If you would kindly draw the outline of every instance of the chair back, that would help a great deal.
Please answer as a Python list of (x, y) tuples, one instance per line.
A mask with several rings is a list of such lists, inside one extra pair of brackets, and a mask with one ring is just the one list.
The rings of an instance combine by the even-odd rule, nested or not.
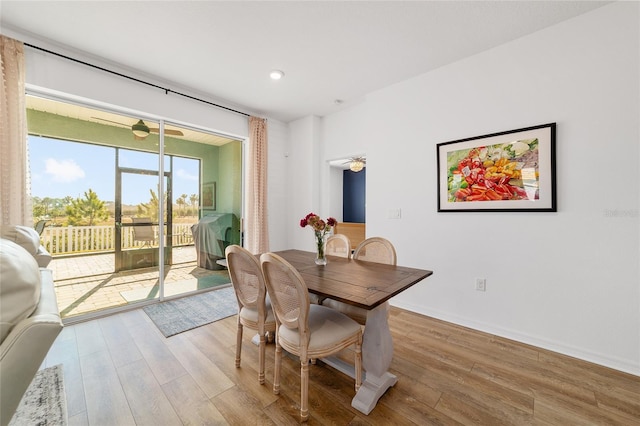
[(266, 288), (260, 263), (256, 257), (246, 249), (238, 245), (231, 245), (226, 248), (225, 252), (229, 274), (239, 305), (239, 310), (243, 307), (253, 308), (258, 310), (261, 318), (266, 318), (265, 306)]
[(308, 342), (308, 319), (310, 304), (307, 286), (300, 274), (293, 266), (281, 257), (272, 253), (263, 253), (260, 258), (266, 286), (270, 297), (277, 323), (291, 329), (297, 329), (300, 334), (301, 342)]
[(326, 243), (325, 252), (328, 255), (350, 258), (351, 256), (351, 244), (349, 239), (346, 235), (340, 234), (334, 234), (328, 238)]
[(49, 221), (47, 220), (39, 220), (34, 226), (34, 228), (38, 234), (39, 235), (41, 235), (45, 227)]
[(141, 225), (133, 227), (133, 237), (134, 241), (154, 242), (155, 236), (152, 224), (151, 218), (145, 217), (138, 218), (134, 217), (132, 220), (133, 224), (141, 224)]
[(353, 259), (385, 264), (396, 265), (397, 261), (397, 257), (395, 249), (393, 245), (389, 240), (379, 237), (371, 237), (360, 243), (356, 248), (353, 255)]

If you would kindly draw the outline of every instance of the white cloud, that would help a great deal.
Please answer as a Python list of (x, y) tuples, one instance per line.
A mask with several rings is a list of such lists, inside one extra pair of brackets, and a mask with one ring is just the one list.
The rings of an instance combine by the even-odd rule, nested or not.
[(196, 181), (198, 180), (198, 176), (191, 174), (190, 174), (186, 171), (183, 169), (178, 169), (176, 172), (176, 176), (183, 179)]
[(51, 158), (45, 159), (45, 173), (51, 176), (51, 179), (55, 182), (68, 183), (85, 177), (85, 171), (73, 160), (58, 160)]

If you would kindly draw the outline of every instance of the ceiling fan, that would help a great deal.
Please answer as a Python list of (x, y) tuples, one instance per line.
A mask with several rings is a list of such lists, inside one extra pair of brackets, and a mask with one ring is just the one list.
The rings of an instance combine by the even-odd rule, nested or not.
[[(143, 140), (151, 133), (159, 133), (159, 128), (151, 128), (146, 125), (141, 119), (137, 122), (130, 126), (125, 124), (102, 118), (98, 117), (91, 117), (98, 120), (109, 122), (118, 125), (125, 127), (130, 127), (134, 135), (134, 139), (139, 140)], [(166, 129), (165, 127), (164, 132), (166, 135), (177, 136), (184, 136), (183, 132), (178, 130)]]

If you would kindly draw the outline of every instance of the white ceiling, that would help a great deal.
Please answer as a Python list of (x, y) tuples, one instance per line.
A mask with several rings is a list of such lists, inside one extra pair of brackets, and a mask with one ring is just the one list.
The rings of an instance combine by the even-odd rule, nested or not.
[[(37, 45), (38, 40), (47, 45), (83, 52), (166, 83), (168, 88), (193, 90), (233, 108), (287, 122), (308, 115), (326, 115), (359, 102), (368, 93), (497, 46), (599, 7), (609, 2), (587, 1), (195, 1), (2, 1), (0, 5), (0, 27), (4, 33), (24, 35), (28, 42)], [(270, 81), (268, 74), (271, 69), (282, 69), (286, 76), (280, 81)]]

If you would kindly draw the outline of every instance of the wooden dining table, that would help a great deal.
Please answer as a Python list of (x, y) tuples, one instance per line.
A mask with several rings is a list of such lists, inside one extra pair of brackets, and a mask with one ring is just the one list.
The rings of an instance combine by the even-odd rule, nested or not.
[[(352, 401), (352, 406), (364, 414), (370, 413), (386, 390), (397, 382), (397, 377), (388, 371), (393, 357), (393, 342), (388, 322), (389, 306), (389, 299), (433, 274), (433, 271), (329, 256), (326, 266), (315, 265), (315, 253), (298, 250), (286, 250), (275, 252), (296, 268), (304, 279), (309, 291), (322, 298), (326, 297), (367, 310), (367, 316), (363, 336), (362, 361), (365, 372), (364, 381)], [(353, 366), (337, 358), (322, 359), (322, 361), (349, 375), (354, 377)]]

